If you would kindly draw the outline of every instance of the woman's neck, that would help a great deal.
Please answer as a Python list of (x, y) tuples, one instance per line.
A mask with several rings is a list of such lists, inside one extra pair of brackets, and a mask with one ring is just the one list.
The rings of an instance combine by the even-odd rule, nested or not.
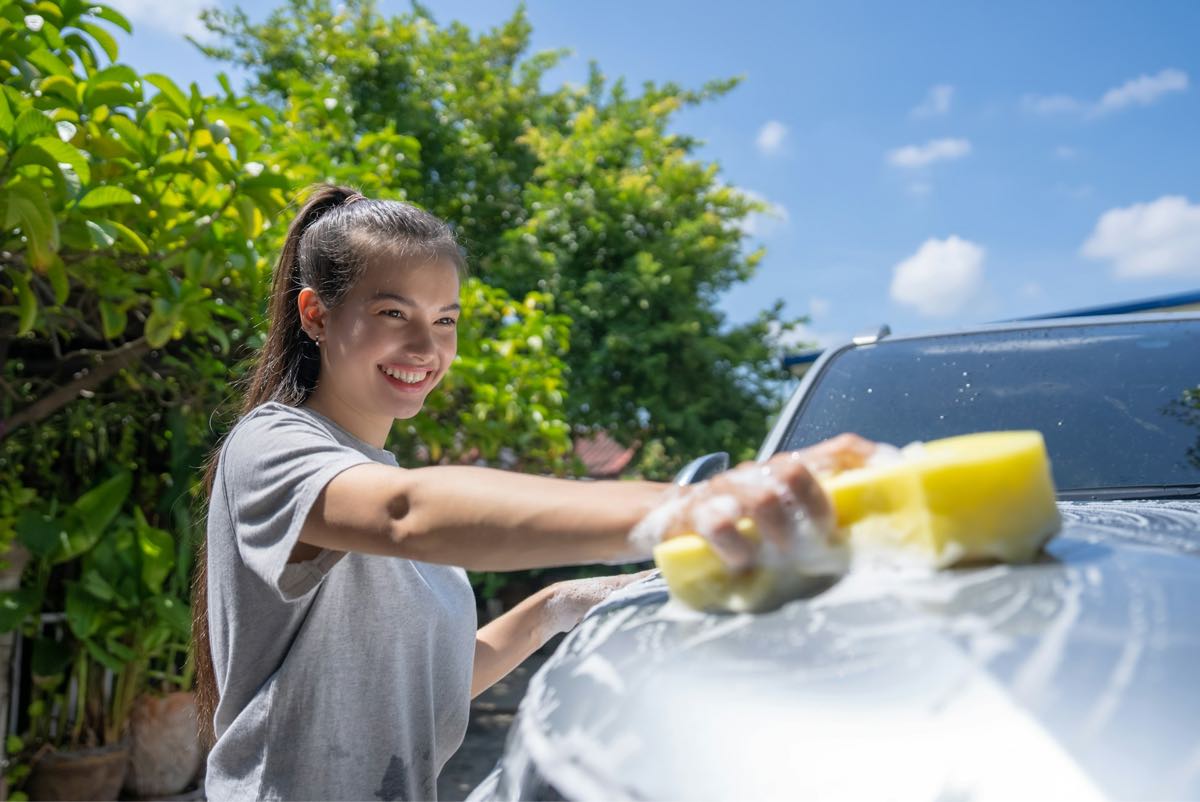
[(355, 408), (352, 403), (340, 397), (335, 392), (324, 390), (320, 385), (301, 406), (324, 416), (358, 439), (378, 449), (383, 449), (392, 425), (392, 420), (366, 414)]

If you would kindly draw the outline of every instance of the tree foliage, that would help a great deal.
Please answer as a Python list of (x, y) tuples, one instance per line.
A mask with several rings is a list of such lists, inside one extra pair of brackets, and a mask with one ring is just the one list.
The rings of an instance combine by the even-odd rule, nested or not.
[[(131, 30), (127, 20), (108, 6), (69, 1), (0, 0), (0, 554), (29, 553), (20, 589), (0, 595), (0, 631), (23, 630), (35, 656), (34, 696), (28, 700), (28, 747), (103, 743), (121, 737), (133, 696), (149, 687), (188, 685), (186, 600), (200, 521), (194, 515), (202, 460), (231, 422), (246, 362), (261, 342), (270, 271), (297, 193), (308, 183), (328, 178), (362, 187), (382, 197), (404, 196), (393, 185), (373, 184), (374, 166), (351, 160), (321, 138), (322, 126), (339, 127), (339, 110), (319, 91), (295, 93), (280, 107), (237, 94), (222, 75), (217, 96), (179, 86), (165, 75), (144, 75), (119, 62), (116, 36)], [(400, 432), (396, 444), (407, 464), (499, 458), (503, 444), (520, 445), (531, 469), (561, 473), (571, 470), (562, 385), (569, 327), (540, 292), (512, 297), (471, 279), (462, 293), (469, 345), (428, 418)], [(412, 137), (384, 131), (355, 145), (402, 156)], [(102, 681), (106, 669), (117, 673), (111, 688)]]
[[(744, 457), (761, 441), (781, 374), (775, 337), (791, 328), (777, 304), (749, 325), (731, 326), (717, 306), (721, 292), (750, 277), (762, 253), (746, 251), (741, 221), (761, 205), (720, 181), (718, 167), (697, 160), (695, 139), (669, 131), (680, 108), (718, 98), (736, 83), (720, 80), (693, 92), (672, 84), (647, 84), (635, 96), (619, 81), (609, 86), (595, 67), (587, 87), (543, 88), (563, 52), (529, 53), (530, 25), (522, 9), (498, 28), (476, 35), (458, 23), (439, 26), (422, 6), (389, 19), (369, 1), (292, 0), (259, 24), (240, 12), (211, 12), (206, 19), (219, 40), (206, 51), (250, 71), (250, 94), (269, 105), (288, 109), (298, 95), (317, 97), (337, 116), (319, 132), (334, 158), (330, 169), (368, 170), (373, 189), (397, 191), (455, 223), (483, 279), (517, 297), (536, 290), (552, 296), (555, 309), (572, 320), (566, 396), (571, 424), (604, 428), (627, 441), (662, 441), (672, 458), (660, 467), (666, 470), (695, 453), (722, 448)], [(311, 126), (295, 118), (293, 131), (309, 131)]]

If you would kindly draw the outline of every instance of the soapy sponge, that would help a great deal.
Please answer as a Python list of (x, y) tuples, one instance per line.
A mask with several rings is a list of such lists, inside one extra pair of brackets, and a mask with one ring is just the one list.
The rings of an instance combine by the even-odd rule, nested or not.
[[(1060, 525), (1049, 464), (1042, 435), (1034, 430), (969, 434), (910, 446), (888, 461), (817, 478), (831, 499), (837, 520), (830, 545), (847, 549), (850, 562), (893, 560), (939, 568), (980, 558), (1022, 563), (1031, 559)], [(696, 609), (746, 611), (769, 609), (812, 585), (814, 571), (801, 560), (775, 560), (743, 573), (732, 573), (700, 535), (684, 535), (666, 540), (654, 549), (655, 560), (673, 596)], [(756, 538), (747, 519), (738, 528)]]

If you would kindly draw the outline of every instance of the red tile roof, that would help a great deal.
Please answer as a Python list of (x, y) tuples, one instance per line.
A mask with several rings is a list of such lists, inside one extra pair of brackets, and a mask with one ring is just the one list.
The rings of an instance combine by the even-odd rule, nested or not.
[(609, 478), (618, 476), (628, 465), (636, 452), (636, 445), (627, 447), (622, 445), (613, 439), (606, 433), (602, 431), (587, 437), (576, 437), (574, 445), (575, 454), (586, 466), (588, 476), (595, 478)]

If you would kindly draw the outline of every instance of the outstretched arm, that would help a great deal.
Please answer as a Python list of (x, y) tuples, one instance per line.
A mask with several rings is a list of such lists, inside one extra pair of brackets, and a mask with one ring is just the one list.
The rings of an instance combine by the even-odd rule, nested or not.
[(504, 571), (554, 566), (643, 559), (648, 555), (632, 553), (626, 539), (630, 530), (660, 501), (669, 485), (645, 482), (619, 481), (586, 482), (556, 479), (475, 467), (443, 466), (406, 470), (375, 464), (362, 464), (346, 470), (331, 480), (311, 509), (300, 535), (300, 542), (324, 548), (404, 557), (427, 562), (457, 565), (472, 570)]

